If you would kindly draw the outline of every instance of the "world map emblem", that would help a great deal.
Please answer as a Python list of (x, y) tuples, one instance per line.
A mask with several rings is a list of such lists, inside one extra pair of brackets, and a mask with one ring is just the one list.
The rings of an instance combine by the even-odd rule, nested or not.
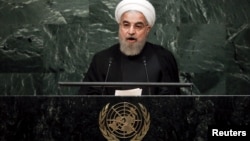
[(143, 139), (149, 129), (150, 125), (150, 115), (147, 111), (147, 110), (142, 104), (138, 103), (138, 105), (135, 105), (128, 102), (121, 102), (110, 106), (110, 103), (106, 104), (102, 109), (99, 114), (99, 126), (100, 130), (105, 138), (109, 141), (118, 141), (121, 139), (128, 139), (132, 141), (139, 141)]

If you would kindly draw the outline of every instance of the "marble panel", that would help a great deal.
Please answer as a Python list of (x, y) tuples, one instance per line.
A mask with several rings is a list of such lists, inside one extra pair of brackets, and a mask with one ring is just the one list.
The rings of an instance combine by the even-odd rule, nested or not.
[[(175, 141), (193, 141), (197, 140), (204, 141), (212, 141), (207, 139), (211, 133), (211, 127), (225, 127), (229, 129), (242, 131), (243, 129), (249, 131), (249, 117), (250, 101), (249, 97), (241, 97), (237, 96), (227, 97), (194, 96), (180, 97), (176, 97), (172, 96), (168, 97), (154, 97), (150, 96), (140, 97), (121, 97), (103, 96), (99, 97), (93, 96), (21, 96), (10, 96), (6, 97), (0, 96), (0, 136), (2, 141), (16, 140), (25, 141), (39, 140), (40, 141), (49, 140), (58, 141), (71, 140), (78, 141), (82, 140), (95, 141), (105, 141), (99, 127), (99, 121), (106, 117), (107, 123), (120, 117), (123, 111), (116, 106), (117, 104), (128, 103), (128, 104), (119, 105), (119, 108), (125, 108), (132, 104), (138, 107), (135, 112), (142, 110), (137, 105), (141, 103), (144, 107), (142, 112), (150, 114), (150, 124), (149, 129), (142, 141), (153, 141), (151, 140), (164, 141), (168, 140)], [(233, 137), (243, 141), (245, 141), (250, 138)], [(132, 114), (133, 110), (125, 112), (124, 116)], [(102, 111), (105, 107), (112, 112)], [(136, 115), (137, 122), (140, 122), (139, 115)], [(129, 124), (136, 128), (136, 124)], [(123, 125), (117, 125), (121, 129)], [(127, 141), (127, 138), (121, 140)], [(100, 115), (101, 111), (104, 114)], [(128, 121), (123, 122), (128, 124)], [(107, 131), (108, 126), (105, 126)], [(111, 136), (109, 134), (105, 136)], [(235, 127), (240, 127), (239, 129)]]

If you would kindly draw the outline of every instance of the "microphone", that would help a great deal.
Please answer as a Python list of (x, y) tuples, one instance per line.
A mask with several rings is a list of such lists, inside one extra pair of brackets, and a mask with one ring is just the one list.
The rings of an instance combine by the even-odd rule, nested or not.
[[(108, 68), (106, 74), (104, 83), (105, 81), (106, 83), (109, 75), (110, 68), (113, 60), (113, 59), (114, 58), (110, 57), (109, 60)], [(105, 87), (103, 85), (102, 92), (102, 96), (104, 93), (104, 91)]]
[[(147, 81), (147, 82), (151, 82), (149, 80), (148, 70), (147, 67), (147, 63), (146, 58), (147, 57), (143, 56), (143, 61), (146, 75)], [(149, 95), (151, 95), (151, 90), (149, 85), (148, 90)]]

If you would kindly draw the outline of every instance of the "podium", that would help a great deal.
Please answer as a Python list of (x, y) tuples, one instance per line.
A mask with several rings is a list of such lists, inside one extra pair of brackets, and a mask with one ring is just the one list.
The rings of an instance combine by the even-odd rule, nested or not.
[[(249, 125), (250, 109), (250, 96), (196, 96), (192, 95), (186, 96), (177, 96), (173, 95), (165, 96), (156, 96), (152, 95), (148, 96), (132, 97), (102, 96), (66, 96), (0, 96), (0, 136), (3, 141), (17, 140), (22, 141), (45, 141), (49, 140), (58, 141), (107, 141), (100, 128), (105, 131), (103, 132), (110, 134), (105, 137), (111, 137), (110, 133), (118, 134), (120, 140), (129, 140), (140, 133), (146, 133), (143, 137), (143, 141), (151, 141), (155, 140), (160, 141), (186, 141), (201, 140), (208, 141), (209, 127), (214, 125), (219, 126), (242, 126)], [(126, 108), (128, 106), (131, 113), (126, 115), (132, 115), (137, 111), (142, 111), (141, 121), (128, 122), (128, 118), (118, 120), (120, 114), (123, 118), (126, 114), (121, 115), (122, 107)], [(125, 123), (129, 123), (134, 126), (134, 130), (123, 129)], [(130, 132), (131, 138), (122, 138), (122, 135), (128, 135)], [(141, 122), (144, 129), (136, 129), (141, 125), (135, 122)], [(112, 118), (120, 122), (113, 125)], [(148, 127), (147, 133), (143, 131)], [(99, 123), (108, 125), (110, 126), (101, 125)], [(105, 116), (107, 120), (102, 120)], [(132, 131), (137, 131), (134, 135)], [(108, 112), (111, 108), (112, 110)]]
[[(113, 88), (121, 86), (126, 86), (141, 87), (145, 87), (151, 89), (149, 88), (156, 87), (162, 87), (175, 88), (173, 87), (180, 88), (186, 88), (190, 89), (187, 91), (190, 91), (188, 95), (192, 95), (193, 83), (189, 83), (171, 82), (59, 82), (58, 85), (58, 93), (60, 93), (61, 89), (61, 87), (76, 87), (87, 86), (103, 88), (111, 88), (111, 87)], [(101, 93), (100, 95), (102, 95)]]

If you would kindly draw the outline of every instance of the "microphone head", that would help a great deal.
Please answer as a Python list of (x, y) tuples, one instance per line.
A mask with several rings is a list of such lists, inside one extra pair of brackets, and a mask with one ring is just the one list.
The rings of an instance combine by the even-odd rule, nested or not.
[(109, 64), (112, 63), (113, 59), (111, 56), (109, 59)]
[(146, 57), (144, 56), (142, 58), (145, 65), (146, 61)]

